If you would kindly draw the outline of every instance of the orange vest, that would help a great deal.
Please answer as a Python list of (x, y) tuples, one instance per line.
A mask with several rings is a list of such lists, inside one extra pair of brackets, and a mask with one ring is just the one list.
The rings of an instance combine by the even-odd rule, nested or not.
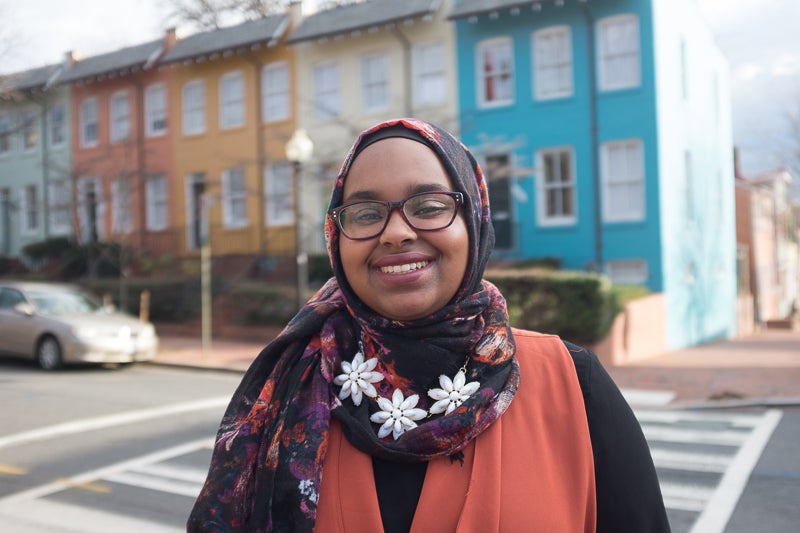
[[(595, 531), (596, 507), (593, 456), (583, 399), (572, 358), (559, 338), (520, 330), (513, 330), (521, 373), (520, 387), (506, 412), (464, 449), (464, 465), (445, 457), (429, 461), (411, 532), (524, 532), (571, 533)], [(374, 533), (383, 530), (370, 456), (354, 448), (344, 436), (340, 424), (333, 419), (324, 464), (315, 532)]]

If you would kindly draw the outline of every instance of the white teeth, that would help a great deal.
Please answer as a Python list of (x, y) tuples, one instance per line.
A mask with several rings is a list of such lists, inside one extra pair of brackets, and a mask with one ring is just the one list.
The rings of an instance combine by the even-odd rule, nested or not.
[(411, 272), (416, 270), (422, 268), (429, 263), (426, 261), (421, 261), (420, 262), (408, 263), (408, 264), (385, 266), (380, 268), (381, 272), (388, 274), (395, 274)]

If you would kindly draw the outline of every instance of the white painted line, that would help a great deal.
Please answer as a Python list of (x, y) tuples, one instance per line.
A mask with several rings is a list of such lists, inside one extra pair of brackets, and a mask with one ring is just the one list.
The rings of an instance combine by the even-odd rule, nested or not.
[(185, 533), (185, 527), (177, 528), (138, 518), (113, 514), (95, 509), (46, 500), (12, 501), (6, 504), (0, 502), (0, 521), (3, 531), (17, 533), (97, 533), (120, 532), (174, 533)]
[(641, 423), (656, 423), (673, 424), (681, 421), (726, 423), (734, 427), (752, 428), (758, 425), (763, 421), (763, 414), (755, 415), (737, 414), (710, 412), (694, 412), (675, 410), (657, 410), (636, 409), (635, 414)]
[(167, 460), (174, 457), (190, 453), (199, 449), (207, 449), (213, 446), (214, 439), (205, 438), (163, 450), (107, 466), (96, 470), (83, 473), (64, 480), (59, 480), (4, 497), (0, 499), (0, 505), (17, 501), (24, 501), (43, 497), (66, 489), (77, 484), (87, 483), (112, 476), (130, 470), (134, 470), (142, 465), (155, 463)]
[(202, 482), (198, 484), (175, 480), (164, 479), (129, 471), (104, 477), (103, 480), (124, 484), (141, 488), (185, 496), (191, 498), (196, 498), (202, 488)]
[(162, 464), (145, 464), (132, 469), (132, 471), (152, 476), (200, 484), (204, 484), (207, 474), (207, 470), (203, 470), (187, 467)]
[(737, 431), (723, 430), (702, 430), (687, 428), (663, 427), (648, 425), (643, 425), (642, 429), (648, 442), (654, 441), (684, 443), (736, 446), (740, 446), (748, 438), (749, 433)]
[(671, 509), (696, 512), (701, 512), (706, 506), (708, 501), (712, 496), (715, 488), (696, 485), (692, 485), (666, 482), (661, 484), (662, 495), (667, 508)]
[(672, 401), (676, 396), (675, 392), (669, 391), (657, 391), (637, 389), (627, 389), (623, 388), (621, 391), (628, 404), (632, 406), (661, 406), (666, 405)]
[(733, 460), (733, 455), (706, 454), (663, 449), (659, 448), (651, 448), (651, 455), (657, 468), (663, 468), (687, 471), (723, 473)]
[(230, 402), (230, 395), (154, 408), (139, 410), (99, 417), (73, 421), (7, 436), (0, 438), (0, 448), (27, 443), (47, 440), (65, 435), (74, 434), (139, 422), (156, 418), (200, 410), (224, 408)]
[(713, 496), (692, 528), (689, 533), (722, 533), (746, 485), (751, 473), (782, 416), (782, 412), (778, 410), (770, 410), (763, 414), (763, 422), (755, 429), (736, 455), (734, 461), (723, 476)]

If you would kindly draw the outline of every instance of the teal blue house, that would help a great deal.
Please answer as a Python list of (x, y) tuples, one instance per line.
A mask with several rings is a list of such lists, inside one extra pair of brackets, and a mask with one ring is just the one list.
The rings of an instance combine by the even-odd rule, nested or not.
[(564, 268), (605, 272), (616, 284), (642, 284), (665, 296), (668, 346), (675, 348), (736, 334), (735, 224), (733, 150), (727, 64), (691, 0), (459, 0), (449, 14), (456, 27), (459, 96), (460, 136), (481, 160), (489, 180), (497, 242), (494, 257), (515, 259), (558, 258)]

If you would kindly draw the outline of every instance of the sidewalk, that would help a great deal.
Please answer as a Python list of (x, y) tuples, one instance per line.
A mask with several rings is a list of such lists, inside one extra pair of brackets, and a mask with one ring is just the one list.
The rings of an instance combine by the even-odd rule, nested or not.
[[(750, 404), (800, 404), (800, 333), (786, 330), (765, 330), (748, 337), (715, 342), (700, 346), (669, 352), (647, 360), (607, 369), (618, 385), (626, 391), (664, 392), (667, 401), (671, 398), (673, 405), (695, 405), (708, 403), (718, 406)], [(192, 338), (168, 335), (160, 337), (160, 349), (155, 363), (225, 371), (244, 372), (256, 356), (278, 331), (273, 329), (264, 329), (264, 342), (240, 342), (213, 338), (209, 351), (204, 351), (199, 337)]]

